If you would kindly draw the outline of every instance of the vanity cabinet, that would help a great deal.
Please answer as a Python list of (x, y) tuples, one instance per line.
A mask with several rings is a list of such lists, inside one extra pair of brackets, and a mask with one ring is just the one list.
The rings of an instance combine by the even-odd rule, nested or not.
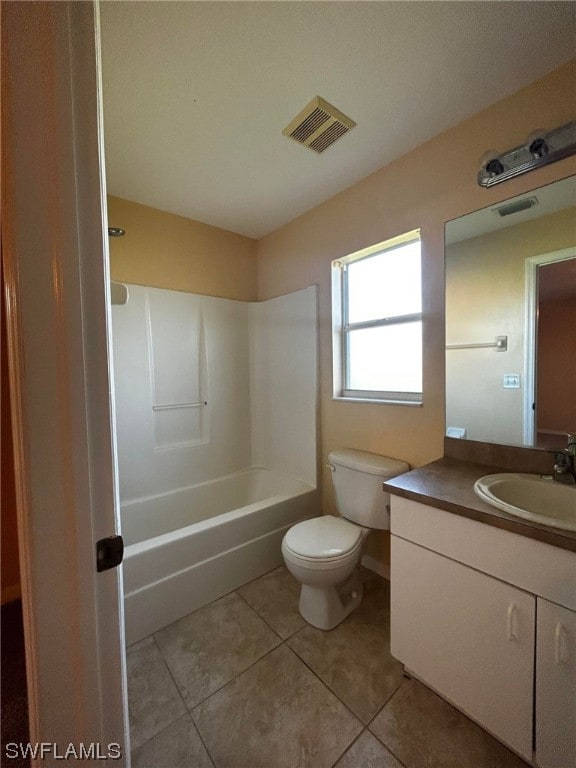
[(576, 762), (576, 553), (568, 551), (427, 505), (393, 496), (391, 506), (391, 652), (407, 669), (531, 763), (542, 768), (571, 768)]
[(540, 768), (567, 768), (576, 764), (576, 613), (545, 600), (537, 599), (536, 679), (535, 693), (536, 697), (535, 717), (536, 723), (537, 762)]
[(392, 624), (391, 653), (411, 671), (528, 759), (532, 757), (532, 698), (533, 694), (535, 598), (518, 589), (436, 553), (398, 538), (392, 548), (391, 606)]

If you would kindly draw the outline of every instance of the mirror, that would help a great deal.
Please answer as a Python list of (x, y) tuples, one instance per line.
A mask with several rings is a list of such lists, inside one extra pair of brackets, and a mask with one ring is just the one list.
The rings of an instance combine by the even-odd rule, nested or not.
[(548, 450), (567, 446), (566, 432), (576, 432), (576, 180), (574, 176), (448, 222), (445, 231), (446, 302), (446, 435), (485, 442), (533, 446)]

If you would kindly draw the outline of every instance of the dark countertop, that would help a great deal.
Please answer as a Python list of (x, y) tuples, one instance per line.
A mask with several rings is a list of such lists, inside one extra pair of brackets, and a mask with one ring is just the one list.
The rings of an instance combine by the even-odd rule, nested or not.
[(511, 471), (504, 468), (489, 466), (446, 457), (382, 483), (384, 490), (395, 495), (422, 503), (521, 535), (526, 536), (565, 549), (576, 551), (576, 532), (563, 530), (521, 519), (508, 514), (493, 507), (479, 498), (473, 490), (475, 480), (485, 475)]

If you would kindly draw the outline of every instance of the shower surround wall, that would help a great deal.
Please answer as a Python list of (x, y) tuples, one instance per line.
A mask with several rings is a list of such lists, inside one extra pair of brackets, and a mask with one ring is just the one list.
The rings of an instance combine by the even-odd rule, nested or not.
[(114, 374), (121, 506), (126, 546), (124, 571), (127, 636), (131, 643), (281, 563), (280, 542), (285, 530), (296, 521), (317, 514), (316, 410), (317, 406), (317, 289), (313, 287), (261, 303), (249, 303), (129, 284), (129, 303), (113, 307)]

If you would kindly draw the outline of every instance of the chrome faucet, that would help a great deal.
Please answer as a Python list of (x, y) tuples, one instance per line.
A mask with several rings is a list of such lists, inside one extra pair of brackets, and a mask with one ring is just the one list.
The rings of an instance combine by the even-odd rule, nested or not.
[(576, 468), (575, 464), (576, 456), (576, 434), (568, 433), (568, 447), (560, 451), (554, 453), (555, 462), (554, 467), (554, 481), (565, 484), (572, 485), (576, 485)]

